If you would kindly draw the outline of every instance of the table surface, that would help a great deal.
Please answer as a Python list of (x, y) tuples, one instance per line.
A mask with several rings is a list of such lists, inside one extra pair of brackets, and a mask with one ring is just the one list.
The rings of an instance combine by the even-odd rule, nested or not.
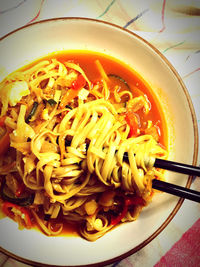
[[(178, 72), (186, 86), (192, 100), (197, 119), (198, 129), (200, 129), (200, 114), (199, 110), (200, 96), (200, 92), (199, 88), (200, 80), (200, 1), (190, 0), (181, 0), (177, 1), (169, 0), (151, 0), (147, 1), (141, 0), (104, 0), (102, 1), (92, 0), (11, 0), (0, 0), (0, 37), (22, 26), (37, 21), (57, 17), (85, 17), (107, 21), (118, 25), (136, 33), (148, 41), (158, 49), (168, 59)], [(145, 247), (136, 253), (110, 266), (132, 266), (136, 267), (143, 266), (154, 266), (166, 253), (198, 219), (200, 214), (200, 208), (198, 204), (191, 201), (185, 200), (177, 214), (163, 231), (150, 243)], [(28, 266), (28, 265), (18, 262), (0, 253), (0, 266), (9, 267), (13, 266), (18, 267)], [(194, 179), (191, 188), (196, 190), (200, 190), (200, 179)], [(200, 158), (198, 154), (198, 165), (200, 162)]]

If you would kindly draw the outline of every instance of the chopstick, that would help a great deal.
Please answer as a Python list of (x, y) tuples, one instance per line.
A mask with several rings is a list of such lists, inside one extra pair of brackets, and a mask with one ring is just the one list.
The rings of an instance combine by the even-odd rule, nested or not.
[(155, 160), (154, 167), (158, 167), (159, 168), (176, 172), (180, 173), (185, 174), (196, 176), (200, 176), (200, 168), (195, 166), (190, 165), (176, 162), (167, 160), (163, 160), (163, 159), (156, 158)]
[[(168, 193), (187, 199), (200, 203), (200, 192), (187, 188), (166, 182), (154, 179), (152, 182), (152, 188)], [(195, 166), (190, 165), (171, 161), (168, 160), (158, 159), (159, 158), (155, 159), (154, 167), (157, 167), (163, 169), (168, 170), (179, 173), (196, 176), (200, 176), (200, 168)]]
[(182, 187), (177, 185), (162, 181), (154, 179), (153, 181), (152, 179), (152, 188), (168, 193), (174, 195), (179, 196), (179, 197), (187, 199), (200, 203), (200, 192), (188, 188)]
[[(173, 184), (155, 179), (153, 180), (152, 181), (152, 188), (183, 198), (191, 200), (200, 203), (200, 192), (187, 188), (183, 187)], [(196, 176), (200, 176), (200, 168), (195, 166), (190, 165), (162, 159), (156, 158), (154, 163), (154, 167), (172, 171), (179, 173)], [(124, 152), (124, 160), (128, 162), (128, 154)]]
[[(176, 162), (167, 160), (163, 160), (163, 159), (156, 158), (154, 163), (154, 167), (156, 167), (162, 169), (168, 170), (180, 173), (195, 176), (199, 176), (200, 178), (200, 167), (198, 167), (186, 164)], [(125, 151), (123, 159), (126, 161), (128, 161), (128, 155)]]

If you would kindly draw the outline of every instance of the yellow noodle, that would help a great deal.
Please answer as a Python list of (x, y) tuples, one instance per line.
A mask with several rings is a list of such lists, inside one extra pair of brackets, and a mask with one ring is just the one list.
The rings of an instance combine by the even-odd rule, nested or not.
[[(1, 159), (0, 173), (5, 179), (10, 172), (14, 172), (23, 182), (28, 190), (36, 194), (33, 204), (29, 208), (35, 220), (44, 233), (48, 235), (59, 235), (63, 228), (63, 224), (56, 225), (56, 232), (51, 220), (47, 223), (39, 217), (38, 210), (42, 209), (42, 213), (50, 215), (50, 219), (57, 219), (61, 214), (66, 221), (80, 222), (80, 233), (84, 238), (93, 241), (102, 236), (113, 227), (109, 213), (113, 206), (104, 206), (98, 202), (103, 194), (112, 189), (117, 196), (120, 191), (130, 195), (139, 196), (147, 202), (152, 191), (151, 182), (154, 178), (164, 179), (163, 173), (153, 167), (156, 157), (167, 158), (167, 151), (159, 145), (153, 137), (147, 134), (129, 138), (130, 127), (123, 117), (128, 107), (117, 107), (108, 100), (110, 96), (109, 79), (100, 62), (97, 59), (96, 63), (103, 80), (92, 88), (91, 83), (84, 71), (79, 65), (71, 62), (62, 63), (55, 59), (42, 61), (25, 70), (11, 74), (0, 86), (0, 91), (6, 83), (10, 86), (15, 82), (24, 81), (29, 85), (30, 93), (19, 98), (17, 105), (11, 106), (9, 99), (2, 103), (1, 110), (6, 116), (5, 125), (11, 129), (10, 139), (11, 146), (16, 152), (15, 158), (9, 158), (10, 162)], [(59, 103), (66, 91), (71, 89), (72, 81), (77, 78), (78, 73), (82, 74), (88, 84), (89, 92), (86, 100), (72, 99), (69, 104), (73, 106), (72, 111), (69, 106), (61, 110)], [(114, 93), (114, 102), (120, 102), (123, 96), (127, 96), (130, 105), (134, 112), (142, 108), (146, 114), (150, 111), (150, 105), (143, 95), (134, 98), (130, 91), (119, 92), (117, 87)], [(128, 210), (122, 221), (131, 221), (137, 218), (143, 206), (139, 205), (133, 211)], [(40, 107), (28, 124), (26, 119), (35, 101), (39, 101)], [(95, 201), (97, 208), (94, 214), (88, 216), (85, 208), (91, 200)], [(53, 106), (48, 105), (45, 101), (54, 99)], [(42, 113), (46, 108), (48, 117), (43, 119)], [(124, 162), (124, 156), (126, 152), (130, 161)], [(148, 128), (152, 127), (152, 122), (148, 121)], [(9, 168), (12, 160), (16, 163)]]
[(99, 60), (96, 60), (95, 62), (98, 69), (102, 77), (105, 81), (108, 81), (109, 79), (102, 65)]

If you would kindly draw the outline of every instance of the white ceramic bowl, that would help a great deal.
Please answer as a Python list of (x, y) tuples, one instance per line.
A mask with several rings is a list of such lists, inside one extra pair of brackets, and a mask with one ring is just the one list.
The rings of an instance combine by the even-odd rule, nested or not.
[[(0, 71), (1, 79), (10, 72), (36, 59), (56, 51), (76, 49), (97, 51), (111, 56), (125, 62), (137, 72), (150, 84), (162, 105), (168, 126), (169, 147), (170, 151), (169, 159), (189, 164), (196, 164), (198, 148), (196, 119), (189, 95), (182, 81), (173, 67), (160, 52), (143, 39), (131, 32), (111, 24), (95, 20), (80, 18), (60, 18), (40, 22), (21, 28), (2, 38), (0, 42)], [(144, 209), (137, 221), (124, 224), (111, 231), (95, 242), (90, 242), (78, 237), (48, 237), (36, 231), (26, 230), (21, 231), (17, 230), (17, 224), (6, 218), (0, 221), (0, 250), (17, 259), (33, 265), (45, 264), (67, 266), (95, 264), (99, 266), (110, 263), (123, 258), (139, 250), (157, 236), (167, 225), (181, 206), (182, 200), (169, 194), (164, 193), (155, 196), (152, 203)], [(189, 187), (191, 182), (191, 177), (170, 172), (166, 172), (166, 179), (170, 182)]]

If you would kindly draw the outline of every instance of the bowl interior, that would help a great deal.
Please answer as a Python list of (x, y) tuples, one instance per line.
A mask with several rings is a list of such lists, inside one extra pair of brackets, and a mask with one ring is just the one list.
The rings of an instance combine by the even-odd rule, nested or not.
[[(169, 159), (190, 164), (196, 164), (197, 150), (197, 131), (196, 120), (189, 96), (182, 82), (173, 68), (159, 52), (146, 42), (132, 33), (110, 24), (88, 19), (71, 18), (65, 19), (64, 18), (41, 22), (23, 28), (2, 39), (0, 43), (0, 78), (2, 79), (9, 73), (31, 62), (52, 52), (70, 50), (86, 50), (100, 52), (116, 58), (124, 62), (140, 74), (151, 87), (162, 107), (164, 113), (168, 131)], [(120, 256), (124, 256), (136, 251), (146, 244), (160, 232), (167, 223), (175, 214), (176, 209), (179, 198), (165, 194), (160, 194), (155, 196), (152, 203), (144, 209), (137, 221), (125, 224), (113, 230), (98, 240), (92, 243), (77, 237), (47, 237), (36, 231), (19, 231), (16, 224), (8, 219), (0, 220), (0, 247), (18, 258), (52, 265), (82, 265), (98, 263), (113, 260)], [(166, 180), (184, 186), (188, 183), (188, 176), (166, 172)], [(14, 240), (21, 240), (19, 244)]]

